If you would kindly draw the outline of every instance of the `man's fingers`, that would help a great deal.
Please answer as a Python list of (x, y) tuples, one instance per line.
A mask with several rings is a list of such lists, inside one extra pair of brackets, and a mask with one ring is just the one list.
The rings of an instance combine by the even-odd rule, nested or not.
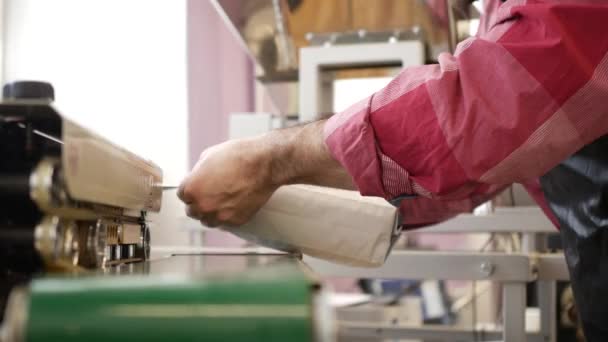
[(204, 213), (200, 215), (199, 216), (199, 221), (204, 225), (211, 228), (220, 226), (221, 224), (220, 220), (217, 217), (217, 213), (215, 212), (211, 212), (209, 213)]
[(202, 215), (196, 206), (192, 204), (186, 206), (186, 214), (187, 216), (192, 218), (198, 220), (202, 217)]
[(218, 220), (216, 212), (206, 213), (201, 212), (199, 208), (195, 204), (191, 204), (186, 206), (186, 215), (191, 218), (198, 220), (204, 225), (208, 227), (216, 227), (221, 225), (220, 220)]
[(182, 182), (178, 188), (177, 193), (178, 198), (182, 201), (187, 204), (190, 204), (194, 202), (194, 199), (190, 191), (187, 191), (187, 187), (186, 189), (188, 183), (187, 179), (183, 181)]
[(220, 223), (216, 220), (205, 219), (201, 219), (200, 222), (205, 226), (210, 228), (214, 228), (220, 226)]

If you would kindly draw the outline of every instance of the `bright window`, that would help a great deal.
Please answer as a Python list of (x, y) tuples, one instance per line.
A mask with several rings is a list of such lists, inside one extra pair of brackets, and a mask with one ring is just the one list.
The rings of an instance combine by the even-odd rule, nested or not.
[(5, 80), (29, 79), (50, 81), (55, 86), (58, 108), (66, 115), (117, 143), (159, 164), (165, 172), (165, 177), (170, 183), (179, 181), (186, 171), (187, 161), (186, 0), (52, 0), (5, 0)]

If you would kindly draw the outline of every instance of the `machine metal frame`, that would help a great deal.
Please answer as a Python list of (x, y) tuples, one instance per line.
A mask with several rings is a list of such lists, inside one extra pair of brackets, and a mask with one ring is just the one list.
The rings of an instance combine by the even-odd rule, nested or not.
[(327, 76), (326, 70), (333, 70), (356, 67), (393, 66), (400, 66), (404, 68), (409, 66), (422, 65), (424, 61), (425, 50), (422, 41), (399, 41), (391, 43), (364, 43), (341, 45), (306, 47), (300, 49), (299, 90), (299, 120), (304, 122), (314, 120), (319, 113), (329, 113), (333, 111), (333, 78)]
[[(556, 282), (570, 279), (563, 255), (559, 253), (540, 253), (531, 251), (524, 253), (500, 253), (428, 251), (412, 251), (394, 250), (382, 267), (375, 269), (357, 268), (338, 265), (318, 259), (305, 257), (305, 262), (319, 275), (362, 278), (462, 280), (486, 280), (502, 282), (503, 309), (503, 330), (475, 331), (469, 329), (434, 326), (417, 327), (398, 325), (380, 324), (372, 322), (362, 323), (340, 322), (340, 337), (377, 339), (396, 338), (425, 338), (472, 341), (482, 337), (486, 340), (495, 340), (500, 337), (505, 342), (537, 341), (554, 342), (556, 338), (555, 314), (556, 306)], [(524, 232), (524, 236), (555, 232), (555, 229), (547, 225), (541, 211), (530, 208), (510, 208), (505, 212), (483, 216), (464, 215), (434, 227), (430, 227), (425, 233), (445, 233)], [(540, 331), (536, 333), (527, 333), (525, 327), (526, 285), (531, 282), (536, 282), (539, 289), (539, 306), (541, 313)], [(466, 225), (466, 222), (483, 222), (485, 226)], [(512, 223), (512, 229), (506, 228)]]

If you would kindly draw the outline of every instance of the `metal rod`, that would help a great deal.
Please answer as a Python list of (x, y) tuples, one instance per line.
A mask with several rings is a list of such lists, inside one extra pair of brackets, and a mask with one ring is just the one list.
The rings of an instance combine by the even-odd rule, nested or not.
[(526, 340), (525, 322), (526, 302), (526, 283), (514, 283), (508, 282), (503, 284), (503, 336), (504, 342), (525, 342)]
[[(350, 341), (385, 341), (389, 339), (420, 339), (438, 341), (462, 341), (470, 342), (475, 340), (474, 332), (469, 329), (458, 327), (453, 327), (438, 325), (424, 325), (418, 326), (414, 325), (392, 324), (369, 321), (338, 321), (338, 336), (339, 340)], [(495, 329), (475, 331), (482, 341), (498, 341), (502, 339), (502, 331)], [(533, 341), (544, 342), (544, 338), (541, 334), (535, 333), (526, 334), (528, 341)]]
[(532, 272), (529, 256), (524, 254), (486, 253), (471, 252), (423, 251), (410, 251), (396, 250), (391, 253), (382, 267), (376, 268), (359, 268), (339, 265), (318, 259), (305, 256), (304, 261), (316, 272), (322, 275), (365, 278), (408, 279), (480, 280), (509, 281), (517, 281), (526, 282), (534, 280), (535, 276)]
[(29, 173), (27, 174), (0, 174), (0, 197), (8, 196), (21, 195), (29, 195)]
[(32, 227), (8, 226), (0, 227), (0, 245), (6, 246), (8, 245), (33, 246), (34, 242), (34, 231)]
[(539, 300), (539, 307), (541, 315), (541, 333), (544, 337), (544, 341), (549, 342), (556, 342), (557, 339), (556, 334), (556, 320), (557, 300), (556, 281), (539, 281), (537, 284), (537, 292)]
[(462, 214), (450, 220), (444, 222), (424, 229), (423, 233), (510, 233), (514, 232), (531, 233), (553, 233), (557, 232), (554, 225), (538, 207), (513, 207), (511, 208), (496, 208), (493, 213), (481, 215), (467, 214)]

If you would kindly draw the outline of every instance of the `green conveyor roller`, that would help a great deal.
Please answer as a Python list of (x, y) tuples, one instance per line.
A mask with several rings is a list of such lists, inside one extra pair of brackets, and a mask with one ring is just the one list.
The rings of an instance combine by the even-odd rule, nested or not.
[[(48, 277), (35, 280), (27, 287), (15, 293), (9, 309), (6, 324), (11, 323), (11, 339), (27, 341), (104, 341), (263, 341), (314, 341), (331, 339), (331, 327), (324, 322), (327, 313), (320, 299), (320, 288), (297, 260), (289, 257), (276, 257), (270, 262), (258, 263), (253, 256), (191, 256), (172, 256), (174, 257), (138, 265), (125, 275), (88, 275), (73, 277)], [(244, 265), (259, 264), (238, 270), (222, 269), (222, 264), (230, 265), (236, 262)], [(216, 258), (212, 263), (204, 262), (210, 258)]]

